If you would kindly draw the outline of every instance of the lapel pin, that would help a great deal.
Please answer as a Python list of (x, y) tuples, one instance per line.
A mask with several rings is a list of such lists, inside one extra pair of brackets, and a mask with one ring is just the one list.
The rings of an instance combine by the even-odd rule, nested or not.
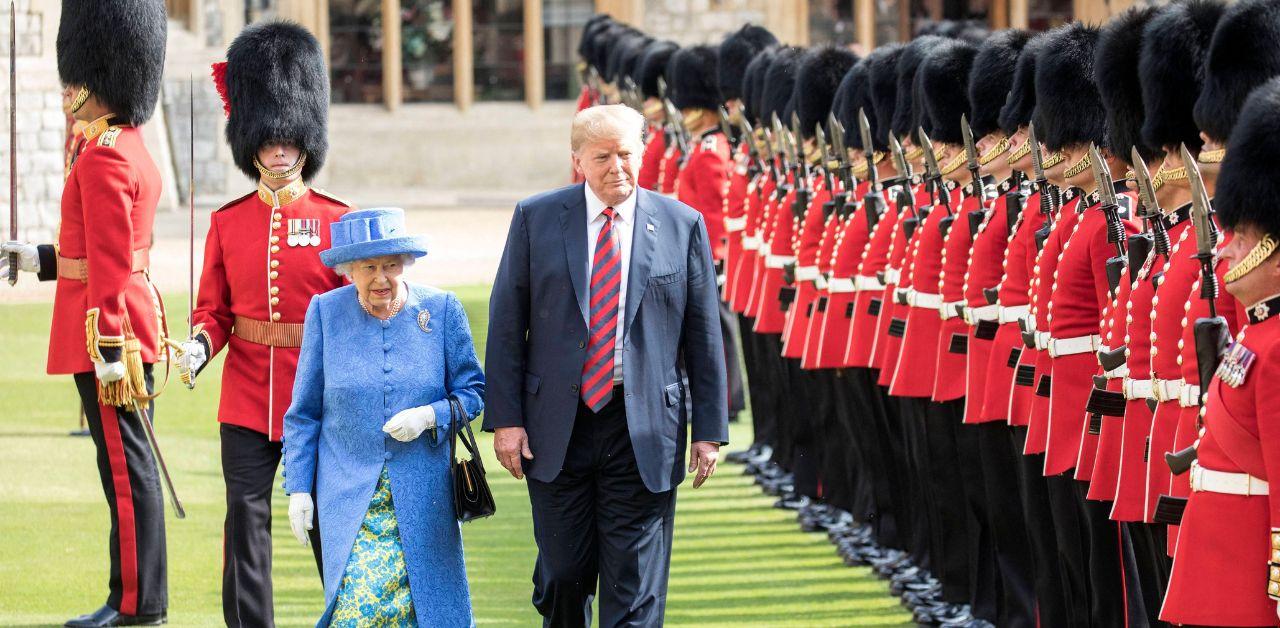
[(430, 333), (429, 323), (431, 318), (430, 311), (424, 310), (419, 313), (417, 320), (418, 326), (425, 332)]
[(646, 228), (647, 226), (647, 231), (652, 232), (656, 232), (656, 229), (653, 223), (647, 223)]

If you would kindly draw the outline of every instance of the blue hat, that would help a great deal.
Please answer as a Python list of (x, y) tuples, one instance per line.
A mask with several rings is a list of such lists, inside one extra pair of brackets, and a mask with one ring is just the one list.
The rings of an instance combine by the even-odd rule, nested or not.
[(389, 255), (406, 254), (421, 257), (427, 254), (426, 237), (406, 234), (404, 211), (399, 208), (373, 208), (346, 213), (338, 222), (331, 223), (331, 248), (320, 253), (321, 262), (331, 268), (346, 262)]

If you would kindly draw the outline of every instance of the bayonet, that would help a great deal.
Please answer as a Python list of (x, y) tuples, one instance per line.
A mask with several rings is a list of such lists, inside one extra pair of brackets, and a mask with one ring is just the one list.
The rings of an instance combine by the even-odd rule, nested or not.
[(890, 132), (889, 137), (892, 158), (900, 178), (906, 183), (910, 183), (913, 177), (912, 167), (906, 158), (902, 145), (894, 133)]
[(735, 152), (739, 144), (739, 140), (733, 132), (733, 126), (731, 122), (729, 114), (726, 108), (723, 105), (718, 108), (718, 113), (719, 123), (721, 131), (725, 136), (731, 147)]
[(858, 116), (859, 132), (863, 150), (863, 154), (867, 169), (867, 174), (872, 190), (878, 192), (881, 188), (878, 174), (874, 158), (874, 146), (869, 121), (865, 113), (864, 108), (860, 107), (858, 111)]
[(1119, 216), (1118, 201), (1114, 191), (1114, 185), (1109, 168), (1095, 144), (1090, 144), (1088, 157), (1097, 188), (1100, 207), (1106, 220), (1108, 241), (1116, 247), (1117, 255), (1106, 260), (1106, 272), (1112, 296), (1116, 294), (1127, 260), (1127, 253), (1125, 247), (1127, 243), (1127, 235), (1125, 227)]
[(967, 115), (962, 113), (961, 118), (961, 129), (967, 165), (972, 177), (972, 195), (979, 199), (980, 205), (985, 205), (985, 196), (980, 171), (979, 156), (971, 127), (967, 120)]
[(931, 183), (931, 187), (935, 197), (935, 203), (940, 201), (949, 216), (953, 213), (950, 206), (950, 194), (945, 185), (937, 159), (937, 154), (931, 140), (923, 129), (919, 129), (918, 133), (924, 153), (926, 176)]
[(1153, 241), (1152, 246), (1156, 253), (1163, 256), (1169, 255), (1171, 250), (1171, 242), (1167, 232), (1167, 224), (1155, 192), (1155, 187), (1148, 169), (1137, 149), (1133, 148), (1131, 152), (1131, 156), (1135, 178), (1139, 191), (1139, 195), (1144, 211), (1143, 217), (1147, 219), (1151, 227)]
[(1035, 132), (1034, 121), (1028, 126), (1028, 138), (1034, 173), (1036, 177), (1035, 184), (1039, 193), (1040, 213), (1045, 216), (1045, 224), (1034, 234), (1038, 249), (1042, 249), (1047, 238), (1052, 229), (1054, 204), (1051, 198), (1051, 187), (1045, 175), (1042, 150)]
[(821, 124), (815, 127), (815, 142), (817, 153), (817, 163), (818, 167), (823, 174), (824, 179), (828, 192), (834, 196), (836, 192), (832, 175), (828, 165), (828, 146), (826, 140), (826, 134)]

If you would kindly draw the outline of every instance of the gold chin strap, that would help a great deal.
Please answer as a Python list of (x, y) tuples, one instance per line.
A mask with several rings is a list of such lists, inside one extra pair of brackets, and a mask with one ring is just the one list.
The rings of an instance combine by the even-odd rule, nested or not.
[(696, 109), (691, 111), (683, 117), (683, 124), (686, 129), (696, 128), (697, 125), (707, 111), (703, 109)]
[(1070, 179), (1079, 175), (1092, 166), (1090, 156), (1086, 153), (1077, 163), (1069, 167), (1064, 173), (1065, 178)]
[(987, 165), (1003, 154), (1009, 151), (1010, 141), (1008, 137), (1002, 137), (997, 144), (988, 151), (979, 157), (979, 164), (983, 166)]
[(1216, 150), (1203, 151), (1198, 155), (1197, 160), (1199, 163), (1206, 164), (1212, 164), (1221, 163), (1225, 155), (1225, 148), (1215, 149)]
[(85, 104), (91, 95), (91, 91), (86, 87), (82, 86), (71, 104), (67, 113), (73, 114), (79, 111)]
[(904, 159), (909, 162), (914, 161), (920, 158), (924, 155), (924, 149), (920, 147), (914, 147), (911, 151), (904, 155)]
[(1061, 163), (1065, 160), (1065, 155), (1060, 151), (1051, 154), (1045, 157), (1042, 163), (1042, 168), (1047, 170)]
[(255, 155), (253, 162), (255, 167), (262, 176), (269, 179), (278, 180), (288, 179), (297, 175), (304, 166), (307, 160), (307, 154), (303, 152), (296, 163), (287, 170), (278, 172), (270, 169), (263, 165)]
[(1258, 267), (1273, 254), (1277, 246), (1277, 241), (1270, 233), (1262, 238), (1244, 258), (1234, 266), (1227, 270), (1223, 277), (1224, 283), (1234, 283)]
[[(1013, 152), (1006, 158), (1006, 162), (1011, 165), (1019, 161), (1023, 158), (1030, 154), (1031, 149), (1031, 145), (1029, 141), (1025, 141), (1018, 149)], [(1007, 138), (1004, 142), (1008, 142)]]
[(965, 154), (962, 152), (953, 157), (948, 163), (942, 165), (940, 169), (940, 173), (945, 176), (950, 174), (960, 168), (965, 162), (967, 158)]
[(661, 102), (656, 102), (646, 105), (643, 112), (646, 117), (655, 118), (664, 112), (664, 108)]
[(1185, 166), (1173, 169), (1166, 169), (1162, 161), (1162, 165), (1152, 179), (1153, 189), (1158, 190), (1167, 182), (1187, 179), (1187, 171)]

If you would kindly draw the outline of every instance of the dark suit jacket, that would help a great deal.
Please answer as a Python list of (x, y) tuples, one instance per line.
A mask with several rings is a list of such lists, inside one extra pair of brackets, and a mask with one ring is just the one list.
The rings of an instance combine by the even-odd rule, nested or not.
[[(682, 203), (639, 188), (623, 324), (623, 381), (629, 433), (644, 484), (652, 492), (668, 491), (683, 481), (686, 440), (727, 443), (727, 399), (726, 366), (719, 318), (714, 268), (705, 224), (700, 214)], [(485, 365), (487, 382), (484, 429), (524, 426), (535, 459), (523, 462), (529, 477), (542, 482), (554, 481), (562, 468), (579, 404), (579, 390), (588, 337), (587, 318), (589, 291), (586, 204), (583, 183), (534, 196), (517, 204), (493, 289)], [(691, 396), (691, 417), (686, 409), (685, 395)], [(689, 391), (681, 382), (687, 375)]]

